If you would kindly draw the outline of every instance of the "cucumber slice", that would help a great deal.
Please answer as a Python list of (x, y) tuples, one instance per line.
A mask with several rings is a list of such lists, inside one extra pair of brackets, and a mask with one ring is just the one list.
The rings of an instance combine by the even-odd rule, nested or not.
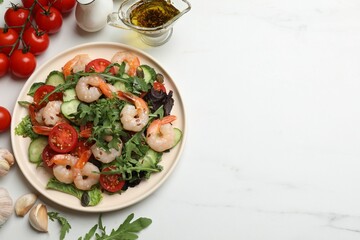
[(41, 137), (34, 139), (30, 144), (28, 150), (29, 157), (29, 161), (33, 163), (38, 163), (42, 161), (42, 159), (41, 155), (44, 149), (47, 145), (48, 143), (48, 139), (45, 137)]
[(67, 102), (77, 98), (76, 96), (76, 92), (74, 88), (72, 88), (65, 90), (63, 93), (63, 102)]
[(151, 149), (149, 149), (146, 153), (144, 157), (139, 160), (139, 164), (140, 162), (142, 167), (156, 168), (156, 167), (159, 162), (162, 155), (162, 153), (157, 152)]
[(45, 84), (55, 86), (55, 87), (59, 85), (64, 83), (65, 81), (65, 79), (63, 73), (59, 71), (55, 70), (51, 72), (50, 72), (46, 79)]
[(181, 140), (183, 135), (181, 130), (177, 128), (174, 128), (175, 135), (174, 148)]
[(115, 87), (117, 91), (127, 92), (127, 89), (124, 83), (122, 82), (118, 82), (120, 81), (116, 82), (113, 86)]
[(81, 102), (79, 100), (75, 99), (65, 102), (63, 102), (61, 106), (61, 111), (62, 113), (67, 119), (72, 120), (75, 118), (71, 115), (77, 113), (78, 106), (79, 106)]
[(144, 75), (144, 79), (146, 83), (152, 83), (154, 82), (156, 78), (156, 74), (155, 70), (151, 67), (147, 65), (141, 65), (140, 67), (143, 71)]

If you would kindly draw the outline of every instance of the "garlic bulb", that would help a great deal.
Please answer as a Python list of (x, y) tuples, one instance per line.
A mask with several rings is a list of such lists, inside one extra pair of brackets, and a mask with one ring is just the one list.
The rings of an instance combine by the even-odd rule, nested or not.
[(4, 224), (12, 214), (13, 212), (13, 202), (11, 197), (6, 189), (0, 187), (0, 226)]
[(13, 155), (9, 150), (5, 149), (0, 149), (0, 176), (5, 176), (8, 172), (10, 169), (10, 167), (14, 164), (15, 160)]
[(22, 217), (26, 215), (29, 210), (33, 207), (37, 199), (37, 197), (36, 195), (32, 193), (27, 193), (29, 194), (26, 194), (17, 199), (16, 203), (15, 204), (15, 212), (17, 216), (21, 216)]
[(29, 214), (29, 221), (32, 227), (41, 232), (47, 232), (48, 230), (48, 220), (47, 209), (45, 205), (40, 203), (39, 204), (32, 208)]

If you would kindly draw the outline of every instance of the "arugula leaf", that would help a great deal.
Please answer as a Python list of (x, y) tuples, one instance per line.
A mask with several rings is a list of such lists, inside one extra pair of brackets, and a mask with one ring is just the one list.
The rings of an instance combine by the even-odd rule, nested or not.
[(93, 226), (90, 230), (84, 237), (84, 238), (81, 237), (77, 239), (79, 240), (91, 240), (91, 238), (95, 235), (98, 225), (99, 224), (97, 224)]
[[(120, 111), (123, 107), (125, 103), (117, 98), (113, 98), (111, 99), (99, 99), (98, 101), (88, 104), (79, 104), (78, 111), (75, 116), (79, 121), (80, 125), (84, 125), (89, 122), (93, 122), (93, 129), (91, 137), (88, 139), (91, 141), (95, 141), (98, 147), (100, 147), (106, 150), (112, 148), (117, 148), (120, 143), (120, 137), (125, 135), (121, 126), (120, 121)], [(109, 135), (113, 137), (111, 142), (105, 141), (106, 136), (110, 136)]]
[[(102, 215), (100, 214), (98, 222), (83, 238), (81, 237), (77, 240), (89, 240), (95, 235), (96, 240), (133, 240), (138, 239), (138, 233), (149, 226), (152, 222), (152, 219), (142, 217), (132, 221), (134, 217), (133, 213), (128, 216), (120, 226), (116, 229), (112, 229), (108, 235), (106, 232), (106, 230), (102, 223)], [(95, 234), (95, 233), (98, 229), (100, 231)]]
[(21, 136), (25, 138), (28, 137), (32, 140), (38, 138), (39, 134), (38, 136), (33, 130), (31, 120), (29, 115), (26, 115), (18, 125), (16, 126), (15, 130), (15, 134), (19, 136)]
[(52, 221), (58, 220), (61, 226), (60, 235), (60, 240), (61, 240), (65, 239), (65, 235), (70, 231), (71, 227), (71, 226), (67, 220), (63, 217), (59, 216), (59, 213), (55, 212), (48, 212), (49, 219)]

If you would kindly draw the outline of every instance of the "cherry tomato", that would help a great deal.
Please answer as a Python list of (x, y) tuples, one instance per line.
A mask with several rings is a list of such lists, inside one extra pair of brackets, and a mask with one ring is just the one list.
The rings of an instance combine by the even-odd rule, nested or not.
[(35, 91), (33, 99), (34, 103), (41, 108), (41, 107), (45, 106), (48, 101), (62, 100), (63, 96), (63, 93), (61, 92), (55, 92), (50, 95), (47, 100), (40, 104), (40, 103), (46, 95), (50, 93), (55, 90), (55, 87), (51, 85), (42, 85)]
[(0, 132), (4, 132), (5, 131), (10, 127), (11, 119), (11, 115), (9, 111), (5, 108), (1, 106), (0, 107)]
[(36, 67), (36, 60), (35, 56), (31, 53), (29, 52), (25, 52), (20, 49), (18, 49), (14, 51), (10, 57), (10, 70), (13, 75), (20, 78), (26, 78), (30, 76), (32, 74)]
[(76, 4), (76, 0), (50, 0), (50, 3), (54, 4), (52, 6), (56, 8), (62, 13), (66, 13), (71, 12), (73, 8), (74, 8)]
[[(48, 0), (37, 0), (36, 6), (35, 4), (33, 11), (33, 14), (37, 12), (37, 10), (39, 10), (41, 8), (40, 5), (43, 7), (47, 6), (48, 4)], [(21, 0), (22, 3), (25, 8), (29, 8), (33, 5), (35, 0)]]
[(28, 28), (28, 29), (24, 31), (22, 38), (27, 47), (29, 47), (29, 52), (33, 53), (35, 55), (39, 55), (43, 53), (48, 48), (50, 41), (49, 37), (47, 33), (33, 28)]
[(49, 34), (53, 34), (59, 32), (61, 28), (63, 21), (62, 15), (61, 14), (56, 8), (48, 6), (43, 7), (46, 10), (40, 9), (38, 10), (35, 15), (35, 21), (39, 28), (45, 31)]
[[(121, 190), (123, 187), (125, 183), (126, 182), (122, 179), (120, 174), (100, 174), (99, 182), (100, 182), (101, 187), (105, 190), (113, 193)], [(111, 166), (103, 169), (102, 172), (106, 172), (111, 171), (116, 169), (116, 167), (112, 166)]]
[(55, 165), (53, 164), (55, 163), (51, 162), (51, 158), (56, 155), (59, 154), (53, 150), (50, 146), (49, 143), (44, 149), (41, 156), (44, 163), (47, 167), (51, 168)]
[(16, 45), (15, 48), (16, 50), (18, 47), (19, 43), (18, 39), (19, 35), (18, 34), (14, 29), (8, 28), (2, 28), (0, 32), (0, 52), (5, 53), (3, 54), (9, 55), (14, 45)]
[[(31, 22), (29, 15), (30, 15), (30, 11), (29, 10), (14, 4), (11, 5), (13, 6), (5, 11), (4, 18), (6, 25), (13, 28), (19, 33), (21, 30), (21, 28), (25, 23), (27, 28), (30, 26), (30, 20)], [(29, 16), (29, 20), (28, 18)]]
[(78, 140), (78, 136), (77, 132), (74, 127), (67, 123), (60, 123), (56, 125), (55, 125), (51, 131), (48, 138), (49, 144), (51, 148), (55, 151), (59, 153), (67, 153), (71, 151), (76, 147)]
[(164, 85), (162, 83), (155, 81), (153, 85), (153, 88), (157, 91), (162, 91), (166, 93), (166, 89)]
[[(101, 58), (97, 58), (89, 62), (85, 67), (85, 72), (104, 72), (107, 66), (111, 64), (111, 62), (105, 59)], [(114, 74), (115, 74), (115, 68), (112, 67), (110, 70), (111, 73)]]
[(3, 53), (0, 53), (0, 77), (4, 76), (8, 71), (9, 69), (9, 59), (7, 55)]

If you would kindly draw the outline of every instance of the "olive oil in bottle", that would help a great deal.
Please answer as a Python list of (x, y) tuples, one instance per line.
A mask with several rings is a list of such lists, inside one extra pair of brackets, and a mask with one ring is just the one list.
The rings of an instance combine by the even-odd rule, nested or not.
[(145, 0), (140, 2), (133, 6), (132, 10), (130, 13), (130, 19), (131, 23), (137, 26), (142, 27), (152, 28), (160, 26), (164, 24), (181, 12), (170, 3), (165, 0)]

